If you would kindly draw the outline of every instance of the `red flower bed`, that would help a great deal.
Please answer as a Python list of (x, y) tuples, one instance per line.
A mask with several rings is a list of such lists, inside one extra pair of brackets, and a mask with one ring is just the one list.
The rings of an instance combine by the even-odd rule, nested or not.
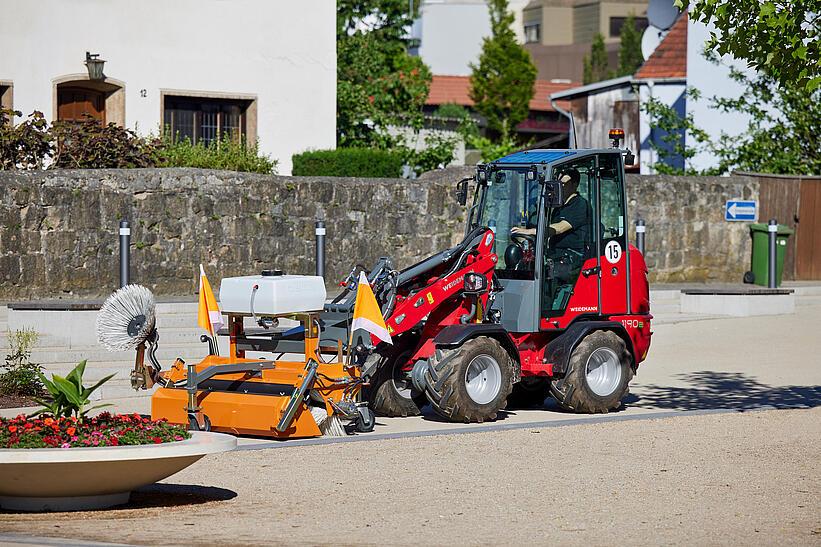
[(184, 426), (169, 424), (165, 419), (153, 421), (138, 414), (116, 415), (104, 412), (94, 417), (85, 419), (81, 421), (74, 417), (50, 418), (27, 418), (24, 414), (12, 419), (0, 418), (0, 448), (59, 448), (155, 444), (178, 441), (191, 437)]

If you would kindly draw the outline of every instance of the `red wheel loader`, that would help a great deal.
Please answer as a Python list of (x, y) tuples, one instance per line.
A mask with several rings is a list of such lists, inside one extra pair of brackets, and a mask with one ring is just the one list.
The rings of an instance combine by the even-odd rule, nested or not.
[[(618, 148), (618, 130), (611, 149), (533, 150), (513, 154), (477, 168), (475, 176), (458, 182), (456, 195), (461, 205), (466, 206), (471, 182), (474, 190), (463, 241), (400, 272), (386, 256), (366, 273), (394, 341), (391, 346), (371, 337), (349, 345), (349, 329), (361, 267), (353, 268), (339, 296), (326, 303), (323, 279), (310, 276), (285, 276), (278, 271), (222, 280), (220, 296), (229, 320), (227, 356), (217, 356), (217, 345), (209, 337), (210, 355), (196, 365), (179, 360), (165, 373), (154, 356), (157, 345), (153, 298), (147, 289), (126, 287), (108, 299), (98, 319), (98, 334), (112, 349), (138, 349), (131, 383), (138, 390), (161, 384), (152, 399), (152, 416), (200, 428), (287, 438), (345, 433), (341, 419), (363, 433), (374, 428), (372, 411), (389, 416), (416, 415), (428, 402), (437, 413), (454, 422), (492, 421), (505, 406), (542, 402), (551, 394), (564, 409), (584, 413), (607, 412), (620, 406), (638, 365), (646, 356), (651, 339), (647, 269), (640, 252), (628, 244), (624, 160), (631, 152)], [(286, 353), (304, 353), (297, 361), (279, 359)], [(246, 351), (274, 355), (271, 359), (246, 356)], [(298, 319), (301, 325), (280, 325), (279, 320)]]
[[(518, 152), (477, 168), (476, 175), (457, 184), (457, 200), (466, 206), (470, 182), (475, 188), (463, 241), (402, 271), (394, 270), (391, 259), (383, 258), (367, 273), (395, 343), (390, 345), (362, 339), (354, 350), (368, 384), (365, 395), (372, 410), (388, 416), (416, 415), (428, 402), (438, 414), (454, 422), (492, 421), (509, 403), (519, 405), (542, 402), (551, 394), (564, 409), (581, 413), (599, 413), (617, 409), (628, 392), (628, 383), (647, 354), (651, 336), (647, 268), (640, 252), (628, 242), (624, 158), (631, 152), (618, 148), (619, 130), (612, 132), (613, 149), (534, 150)], [(345, 291), (325, 306), (323, 339), (346, 340), (345, 326), (355, 298), (357, 267), (347, 279)]]

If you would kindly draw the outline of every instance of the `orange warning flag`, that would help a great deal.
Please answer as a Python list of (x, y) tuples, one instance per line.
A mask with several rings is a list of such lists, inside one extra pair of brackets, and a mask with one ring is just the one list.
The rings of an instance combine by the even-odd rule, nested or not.
[(209, 332), (212, 336), (216, 336), (217, 331), (224, 325), (221, 313), (202, 265), (200, 264), (199, 298), (198, 319), (198, 325), (205, 330)]
[(353, 320), (351, 326), (351, 333), (358, 329), (364, 330), (374, 335), (381, 340), (392, 345), (392, 339), (389, 333), (378, 304), (364, 272), (360, 272), (353, 316)]

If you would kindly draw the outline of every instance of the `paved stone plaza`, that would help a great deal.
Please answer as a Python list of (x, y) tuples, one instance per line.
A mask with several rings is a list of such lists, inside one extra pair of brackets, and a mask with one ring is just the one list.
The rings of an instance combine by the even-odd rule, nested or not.
[[(816, 334), (821, 315), (821, 296), (799, 296), (794, 315), (741, 318), (688, 318), (671, 313), (655, 327), (651, 354), (639, 370), (624, 410), (606, 415), (580, 416), (547, 409), (512, 410), (494, 424), (454, 425), (431, 417), (380, 419), (375, 433), (328, 444), (332, 439), (280, 442), (244, 439), (239, 452), (206, 458), (181, 473), (135, 494), (130, 505), (112, 511), (42, 515), (0, 514), (0, 542), (51, 542), (8, 534), (57, 538), (133, 544), (282, 544), (327, 542), (384, 544), (453, 543), (597, 544), (602, 543), (745, 543), (814, 544), (821, 533), (821, 360), (821, 339)], [(118, 399), (121, 410), (147, 410), (147, 398)]]

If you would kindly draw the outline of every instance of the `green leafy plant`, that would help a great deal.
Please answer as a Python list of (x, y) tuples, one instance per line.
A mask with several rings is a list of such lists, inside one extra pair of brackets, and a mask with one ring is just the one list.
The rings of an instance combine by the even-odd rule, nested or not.
[(103, 384), (112, 378), (115, 374), (108, 375), (89, 388), (83, 385), (83, 377), (87, 361), (83, 359), (65, 378), (52, 373), (52, 380), (48, 380), (41, 372), (39, 378), (50, 395), (49, 399), (37, 399), (38, 404), (44, 405), (42, 409), (38, 410), (34, 415), (49, 414), (55, 418), (73, 416), (81, 420), (92, 410), (111, 405), (107, 404), (97, 405), (90, 408), (86, 408), (90, 402), (89, 396)]
[[(716, 175), (723, 171), (724, 167), (718, 166), (705, 170), (697, 170), (692, 163), (692, 159), (699, 153), (703, 151), (714, 151), (714, 146), (707, 132), (695, 125), (693, 113), (689, 113), (682, 117), (674, 108), (651, 96), (641, 106), (642, 110), (647, 114), (651, 128), (659, 138), (650, 140), (650, 145), (660, 160), (653, 165), (655, 171), (662, 174), (679, 175)], [(700, 93), (695, 88), (690, 88), (686, 91), (688, 99), (695, 101), (700, 98)], [(675, 163), (684, 162), (684, 168), (675, 167)], [(686, 136), (692, 144), (688, 146)]]
[(207, 144), (201, 142), (194, 144), (187, 138), (183, 139), (173, 138), (167, 134), (163, 138), (160, 146), (158, 166), (163, 167), (187, 167), (273, 174), (277, 172), (277, 160), (271, 159), (269, 155), (260, 153), (257, 143), (249, 144), (243, 139), (236, 139), (225, 133), (220, 140), (214, 140)]
[(429, 69), (419, 57), (410, 55), (408, 49), (411, 45), (406, 32), (419, 12), (419, 3), (411, 3), (411, 11), (406, 0), (337, 0), (337, 146), (344, 147), (389, 149), (402, 144), (389, 130), (393, 127), (403, 126), (418, 129), (422, 127), (424, 120), (422, 109), (427, 98), (432, 77)]
[(0, 169), (43, 169), (46, 165), (50, 168), (93, 169), (108, 168), (187, 167), (266, 173), (276, 173), (277, 161), (260, 152), (256, 142), (252, 145), (224, 134), (221, 140), (206, 144), (201, 143), (193, 144), (186, 139), (174, 139), (167, 135), (160, 138), (139, 136), (135, 132), (112, 123), (106, 125), (89, 116), (80, 121), (59, 121), (50, 126), (40, 112), (35, 112), (19, 125), (11, 126), (11, 116), (21, 116), (20, 112), (0, 109)]
[(52, 138), (49, 131), (48, 124), (42, 112), (35, 111), (26, 119), (16, 125), (12, 125), (13, 117), (21, 117), (23, 112), (6, 109), (0, 109), (0, 170), (15, 170), (42, 169), (45, 159), (52, 153)]
[(407, 157), (407, 152), (403, 150), (391, 150), (364, 148), (340, 148), (333, 150), (325, 150), (307, 151), (293, 156), (293, 175), (298, 176), (321, 176), (344, 177), (384, 178), (397, 178), (401, 176), (403, 166)]
[(747, 127), (741, 135), (723, 135), (715, 144), (716, 154), (726, 170), (735, 169), (776, 174), (815, 175), (821, 174), (821, 87), (812, 91), (798, 83), (783, 85), (774, 77), (766, 74), (751, 75), (731, 68), (730, 76), (744, 87), (745, 91), (737, 97), (728, 98), (712, 97), (710, 106), (720, 112), (741, 113), (748, 118)]
[(460, 138), (459, 134), (437, 130), (431, 130), (424, 136), (424, 145), (419, 151), (408, 147), (404, 148), (405, 158), (404, 162), (417, 176), (425, 172), (445, 167), (453, 161), (455, 149)]
[(634, 14), (631, 11), (621, 28), (620, 35), (619, 64), (617, 76), (633, 75), (644, 61), (641, 49), (642, 34), (636, 26)]
[(0, 373), (0, 393), (5, 395), (22, 396), (41, 396), (45, 388), (38, 376), (42, 371), (42, 367), (38, 364), (30, 362), (31, 350), (36, 343), (39, 335), (32, 329), (22, 329), (10, 334), (9, 339), (10, 350), (5, 359), (5, 363), (0, 367), (4, 372)]
[(471, 64), (470, 88), (470, 97), (474, 102), (476, 111), (486, 118), (490, 132), (502, 139), (508, 138), (514, 131), (517, 125), (529, 115), (529, 104), (533, 97), (537, 71), (527, 50), (519, 44), (512, 28), (514, 17), (508, 6), (507, 0), (488, 0), (488, 7), (491, 25), (491, 35), (483, 39), (481, 54), (477, 64)]
[(514, 138), (508, 137), (493, 141), (487, 137), (476, 135), (476, 136), (468, 138), (467, 143), (471, 148), (477, 149), (480, 153), (482, 162), (490, 162), (522, 149), (523, 145), (519, 144)]
[[(821, 173), (821, 89), (811, 92), (801, 85), (783, 86), (773, 77), (765, 74), (751, 75), (731, 68), (730, 76), (744, 87), (745, 91), (735, 98), (710, 97), (708, 106), (718, 112), (743, 114), (748, 120), (746, 129), (738, 135), (723, 134), (712, 140), (708, 133), (696, 125), (692, 113), (682, 117), (672, 108), (652, 98), (641, 106), (649, 116), (652, 128), (663, 131), (662, 145), (651, 141), (651, 145), (663, 161), (677, 157), (684, 158), (686, 168), (682, 171), (661, 162), (653, 166), (660, 173), (706, 175), (727, 173), (735, 169), (765, 173), (799, 175), (813, 175)], [(700, 152), (706, 152), (716, 159), (716, 164), (705, 170), (695, 169), (690, 160)], [(698, 91), (690, 87), (687, 91), (687, 101), (694, 103), (703, 99)], [(681, 137), (686, 134), (689, 138), (689, 145)]]
[(609, 61), (607, 52), (605, 47), (604, 38), (601, 33), (597, 33), (594, 37), (591, 47), (591, 51), (589, 55), (585, 55), (583, 59), (583, 83), (588, 84), (593, 83), (611, 78), (613, 74), (609, 67)]
[(675, 0), (676, 6), (684, 12), (688, 9), (693, 20), (713, 25), (714, 29), (707, 43), (707, 48), (720, 55), (728, 54), (747, 63), (751, 67), (762, 73), (771, 76), (781, 87), (802, 88), (811, 92), (821, 88), (821, 6), (817, 0)]
[(55, 144), (51, 168), (143, 168), (156, 166), (160, 159), (160, 152), (157, 141), (141, 138), (135, 132), (112, 123), (105, 125), (87, 115), (80, 121), (59, 121), (54, 123), (51, 130), (52, 139)]

